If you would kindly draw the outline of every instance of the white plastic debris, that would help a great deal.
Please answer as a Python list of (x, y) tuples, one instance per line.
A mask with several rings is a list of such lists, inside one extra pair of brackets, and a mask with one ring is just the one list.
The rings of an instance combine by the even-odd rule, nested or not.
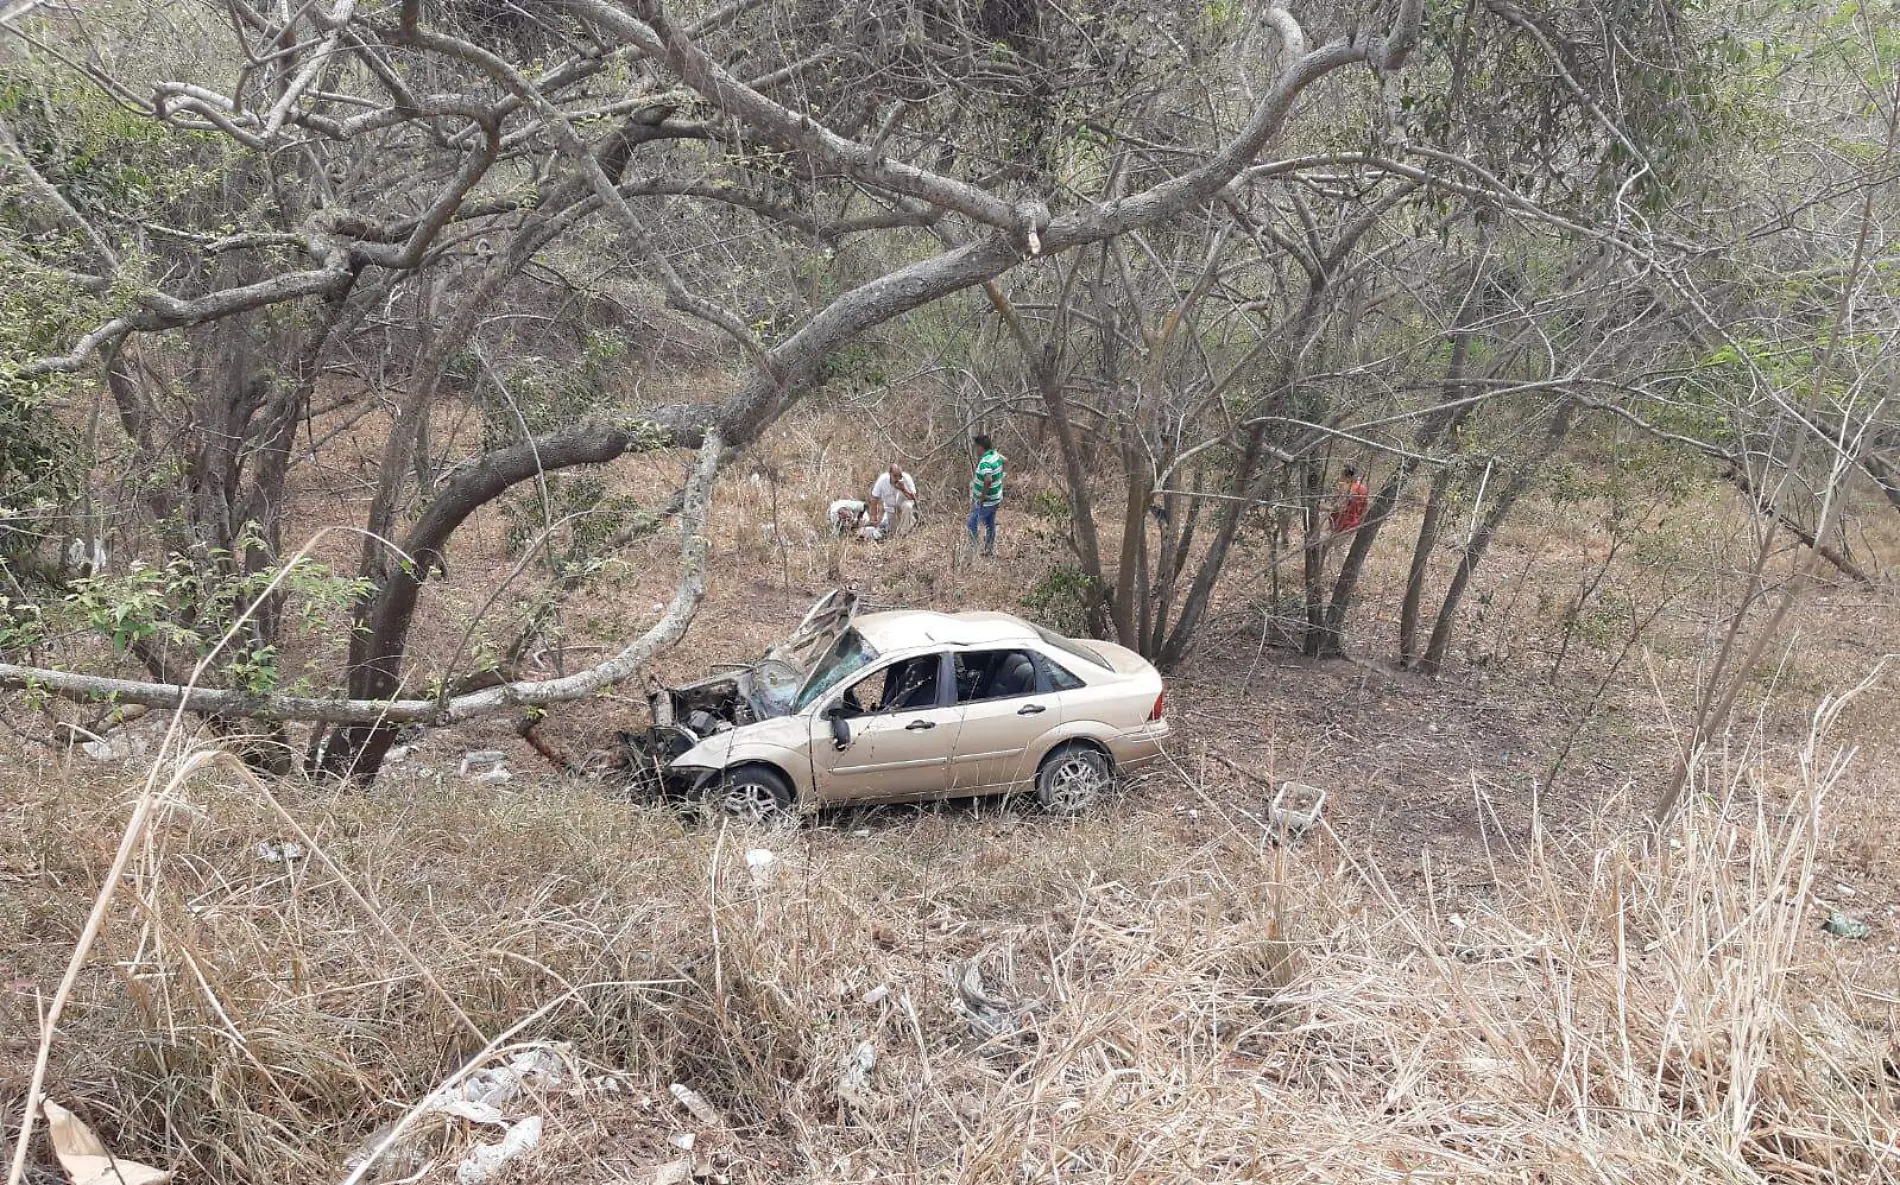
[(143, 757), (149, 750), (147, 738), (137, 733), (119, 732), (99, 740), (82, 742), (79, 748), (92, 760), (104, 763), (129, 760)]
[(724, 1117), (702, 1096), (695, 1091), (681, 1083), (674, 1083), (668, 1088), (676, 1100), (701, 1124), (710, 1128), (722, 1128), (726, 1127)]
[[(418, 1116), (440, 1116), (484, 1127), (507, 1128), (499, 1141), (473, 1149), (458, 1166), (457, 1177), (465, 1185), (488, 1181), (503, 1164), (536, 1146), (542, 1137), (543, 1117), (522, 1113), (538, 1107), (538, 1097), (577, 1082), (577, 1076), (565, 1054), (557, 1046), (539, 1045), (520, 1050), (505, 1064), (485, 1067), (429, 1095), (417, 1108)], [(389, 1164), (421, 1164), (422, 1152), (414, 1146), (426, 1125), (417, 1124), (414, 1130), (387, 1149), (382, 1147), (388, 1128), (373, 1135), (344, 1162), (354, 1172), (374, 1159)]]
[(49, 1135), (57, 1158), (74, 1185), (162, 1185), (173, 1177), (171, 1172), (114, 1157), (91, 1129), (71, 1112), (50, 1100), (43, 1100), (41, 1107), (48, 1123)]
[(1302, 783), (1287, 781), (1282, 784), (1269, 805), (1268, 814), (1276, 834), (1290, 840), (1297, 838), (1320, 820), (1328, 794), (1323, 788)]
[(542, 1137), (544, 1119), (539, 1115), (526, 1118), (512, 1125), (499, 1142), (472, 1148), (457, 1167), (457, 1178), (461, 1185), (480, 1185), (494, 1178), (503, 1165), (538, 1146)]
[(838, 1098), (847, 1106), (857, 1111), (869, 1111), (875, 1104), (875, 1099), (870, 1089), (870, 1075), (876, 1064), (877, 1058), (875, 1044), (867, 1039), (859, 1045), (848, 1058), (837, 1087)]
[(498, 765), (476, 776), (472, 779), (475, 783), (490, 785), (506, 783), (511, 780), (513, 775), (505, 766)]
[(770, 884), (774, 865), (777, 860), (776, 854), (767, 849), (755, 848), (747, 851), (745, 857), (754, 885), (763, 888)]
[(459, 768), (459, 775), (463, 777), (503, 768), (506, 757), (505, 751), (494, 749), (470, 751), (464, 755)]
[(388, 750), (384, 758), (384, 764), (389, 765), (399, 764), (405, 760), (413, 753), (415, 746), (405, 744), (395, 746)]
[(669, 1142), (674, 1146), (684, 1151), (691, 1151), (696, 1143), (696, 1134), (691, 1132), (681, 1132), (672, 1136)]
[(306, 853), (302, 845), (294, 841), (282, 841), (280, 842), (260, 842), (255, 849), (256, 858), (263, 863), (272, 864), (281, 864), (303, 859)]
[(866, 992), (861, 998), (863, 1004), (874, 1006), (884, 1001), (889, 995), (891, 989), (888, 983), (879, 985)]

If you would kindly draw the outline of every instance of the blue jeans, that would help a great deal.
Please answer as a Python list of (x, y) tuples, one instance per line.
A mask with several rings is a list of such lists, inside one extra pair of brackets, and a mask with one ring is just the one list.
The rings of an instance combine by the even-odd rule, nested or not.
[(994, 551), (997, 505), (985, 505), (977, 504), (972, 506), (966, 525), (973, 544), (976, 542), (978, 526), (982, 524), (986, 531), (984, 551)]

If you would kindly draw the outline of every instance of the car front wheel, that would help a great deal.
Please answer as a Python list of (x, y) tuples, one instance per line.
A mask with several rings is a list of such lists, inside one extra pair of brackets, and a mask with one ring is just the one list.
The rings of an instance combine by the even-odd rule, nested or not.
[(1112, 771), (1107, 757), (1098, 750), (1086, 745), (1070, 744), (1057, 749), (1045, 759), (1038, 773), (1037, 796), (1041, 805), (1052, 814), (1075, 815), (1090, 810), (1104, 798), (1112, 785)]
[(723, 772), (712, 779), (705, 793), (705, 805), (741, 822), (764, 823), (780, 821), (790, 816), (794, 793), (786, 779), (776, 771), (763, 766), (746, 766)]

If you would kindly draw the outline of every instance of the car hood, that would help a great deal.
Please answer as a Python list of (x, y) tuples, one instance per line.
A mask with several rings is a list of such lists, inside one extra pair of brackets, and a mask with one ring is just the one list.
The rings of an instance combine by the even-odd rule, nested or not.
[(794, 631), (766, 652), (764, 660), (784, 663), (795, 669), (802, 679), (850, 626), (859, 606), (859, 594), (848, 588), (836, 588), (817, 600)]
[(716, 733), (673, 760), (673, 765), (714, 769), (723, 768), (730, 760), (734, 748), (740, 745), (761, 745), (784, 749), (797, 749), (808, 743), (810, 723), (805, 715), (797, 715), (765, 720)]

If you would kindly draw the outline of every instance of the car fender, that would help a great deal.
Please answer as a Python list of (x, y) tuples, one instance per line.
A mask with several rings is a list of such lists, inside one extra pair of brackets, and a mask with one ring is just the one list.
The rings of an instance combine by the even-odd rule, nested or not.
[(1042, 736), (1030, 750), (1030, 771), (1032, 775), (1049, 753), (1062, 744), (1076, 740), (1090, 740), (1113, 757), (1112, 741), (1118, 731), (1103, 722), (1089, 719), (1066, 720)]
[(810, 797), (812, 785), (812, 771), (808, 756), (790, 748), (761, 741), (739, 740), (731, 745), (715, 765), (702, 766), (690, 760), (692, 753), (681, 760), (680, 765), (685, 768), (706, 769), (708, 775), (747, 764), (764, 764), (777, 769), (790, 781), (798, 799), (804, 801)]

